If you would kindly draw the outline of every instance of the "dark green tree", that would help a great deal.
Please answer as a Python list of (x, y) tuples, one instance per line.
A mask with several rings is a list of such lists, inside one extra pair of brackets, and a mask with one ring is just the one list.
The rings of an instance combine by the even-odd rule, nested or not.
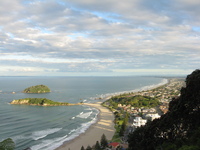
[(81, 150), (85, 150), (83, 145), (81, 148)]
[(88, 145), (89, 146), (85, 149), (88, 150), (92, 150), (92, 148)]
[(0, 143), (0, 150), (14, 150), (15, 148), (15, 144), (11, 138), (9, 138), (1, 142)]
[(105, 148), (108, 146), (108, 142), (104, 133), (101, 138), (101, 141), (100, 142), (102, 147)]
[(122, 123), (121, 128), (119, 134), (121, 136), (123, 136), (126, 128), (126, 123), (127, 122), (123, 121), (123, 125)]
[(94, 150), (101, 150), (101, 145), (100, 147), (99, 141), (97, 141), (94, 148), (96, 149)]

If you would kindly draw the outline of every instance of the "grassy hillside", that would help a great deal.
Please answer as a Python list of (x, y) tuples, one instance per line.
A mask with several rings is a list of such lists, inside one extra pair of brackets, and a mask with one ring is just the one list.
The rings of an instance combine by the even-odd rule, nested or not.
[(48, 93), (52, 91), (49, 89), (50, 88), (44, 85), (35, 85), (37, 86), (32, 86), (27, 88), (22, 92), (27, 93)]

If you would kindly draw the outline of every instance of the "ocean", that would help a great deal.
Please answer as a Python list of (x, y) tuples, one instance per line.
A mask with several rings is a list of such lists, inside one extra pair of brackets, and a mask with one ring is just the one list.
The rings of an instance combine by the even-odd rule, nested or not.
[[(52, 106), (48, 107), (20, 105), (12, 105), (8, 103), (15, 99), (39, 97), (37, 98), (47, 98), (54, 101), (74, 103), (81, 102), (88, 102), (88, 103), (100, 101), (112, 95), (115, 95), (126, 92), (132, 92), (140, 90), (144, 90), (160, 85), (164, 84), (168, 81), (162, 78), (152, 77), (132, 77), (127, 77), (0, 77), (0, 142), (8, 138), (12, 138), (16, 145), (16, 150), (22, 150), (29, 147), (33, 150), (53, 150), (63, 144), (63, 142), (71, 140), (87, 130), (90, 125), (96, 122), (98, 113), (99, 113), (97, 109), (86, 106), (77, 105), (73, 106)], [(40, 84), (46, 85), (51, 89), (51, 93), (39, 94), (27, 94), (22, 92), (25, 88)]]

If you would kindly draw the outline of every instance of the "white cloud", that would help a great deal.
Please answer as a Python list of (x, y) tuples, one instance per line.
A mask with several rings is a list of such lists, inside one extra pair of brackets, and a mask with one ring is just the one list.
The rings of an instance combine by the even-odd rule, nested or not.
[(200, 13), (199, 8), (200, 3), (195, 0), (188, 1), (184, 0), (167, 1), (163, 0), (159, 1), (155, 0), (150, 1), (146, 0), (128, 0), (124, 1), (106, 0), (97, 1), (89, 0), (76, 0), (70, 1), (66, 0), (58, 1), (54, 0), (34, 1), (29, 1), (18, 0), (14, 1), (0, 1), (0, 13), (3, 14), (0, 20), (0, 61), (2, 66), (14, 67), (18, 67), (18, 70), (26, 68), (28, 72), (33, 72), (42, 73), (53, 70), (54, 72), (58, 71), (69, 72), (110, 72), (114, 70), (132, 69), (137, 70), (149, 68), (162, 71), (168, 69), (185, 69), (187, 70), (199, 68), (199, 61), (200, 52), (199, 48), (200, 32), (199, 24), (200, 20), (197, 16)]

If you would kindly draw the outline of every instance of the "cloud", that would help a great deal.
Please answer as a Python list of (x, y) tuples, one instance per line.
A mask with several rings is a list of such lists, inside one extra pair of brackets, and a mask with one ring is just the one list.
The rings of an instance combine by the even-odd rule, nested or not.
[(5, 1), (0, 1), (0, 13), (3, 14), (0, 20), (0, 66), (12, 68), (11, 66), (15, 67), (24, 72), (22, 68), (32, 68), (29, 72), (35, 72), (43, 74), (47, 72), (111, 72), (114, 70), (124, 70), (125, 74), (128, 69), (153, 69), (157, 70), (161, 69), (181, 69), (186, 70), (195, 69), (199, 67), (200, 52), (199, 47), (200, 34), (198, 13), (200, 13), (198, 7), (200, 3), (195, 0), (188, 1), (184, 0), (167, 1), (163, 0), (158, 1), (154, 0), (150, 1), (146, 0), (128, 0), (124, 1), (106, 0), (97, 1), (89, 0), (75, 0), (71, 1), (67, 0), (58, 0), (44, 1), (37, 0), (31, 1), (17, 0), (9, 2)]

